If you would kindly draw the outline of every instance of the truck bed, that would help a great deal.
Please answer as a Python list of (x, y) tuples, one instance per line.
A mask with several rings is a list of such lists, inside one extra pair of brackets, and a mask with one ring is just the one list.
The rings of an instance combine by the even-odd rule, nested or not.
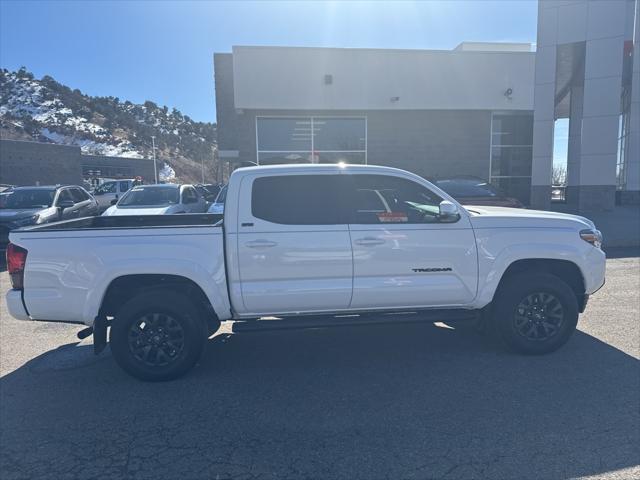
[(28, 251), (24, 279), (25, 287), (22, 298), (26, 312), (32, 319), (39, 320), (74, 322), (92, 325), (109, 285), (119, 277), (134, 275), (171, 275), (183, 277), (197, 284), (214, 305), (222, 305), (222, 312), (230, 312), (224, 265), (223, 229), (220, 215), (206, 214), (182, 214), (174, 215), (100, 217), (88, 217), (15, 230), (10, 233), (10, 241)]
[(207, 226), (221, 226), (223, 215), (215, 214), (183, 214), (179, 215), (143, 215), (121, 216), (107, 216), (87, 217), (51, 223), (19, 229), (21, 231), (57, 231), (103, 229), (161, 228), (172, 227)]

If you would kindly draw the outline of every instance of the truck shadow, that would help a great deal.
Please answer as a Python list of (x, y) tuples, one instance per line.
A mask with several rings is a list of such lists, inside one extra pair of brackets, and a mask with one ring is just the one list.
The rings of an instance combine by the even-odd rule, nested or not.
[(0, 379), (3, 477), (89, 477), (93, 476), (151, 478), (397, 478), (573, 478), (633, 467), (638, 464), (640, 361), (580, 331), (561, 352), (539, 358), (510, 355), (471, 332), (420, 324), (219, 335), (211, 339), (201, 362), (187, 377), (169, 383), (153, 384), (134, 381), (119, 370), (108, 352), (94, 360), (89, 354), (92, 347), (72, 344), (42, 355)]

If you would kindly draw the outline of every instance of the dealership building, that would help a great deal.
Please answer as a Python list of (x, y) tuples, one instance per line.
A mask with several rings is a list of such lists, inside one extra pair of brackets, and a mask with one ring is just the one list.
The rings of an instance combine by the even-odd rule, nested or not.
[(538, 44), (464, 42), (451, 51), (234, 46), (231, 53), (215, 53), (214, 58), (219, 157), (233, 168), (252, 164), (341, 162), (386, 165), (406, 169), (430, 179), (470, 174), (487, 180), (528, 204), (548, 209), (551, 199), (554, 127), (558, 120), (569, 118), (566, 203), (575, 210), (610, 209), (618, 202), (637, 202), (640, 189), (638, 163), (638, 47), (638, 0), (601, 1), (539, 1)]

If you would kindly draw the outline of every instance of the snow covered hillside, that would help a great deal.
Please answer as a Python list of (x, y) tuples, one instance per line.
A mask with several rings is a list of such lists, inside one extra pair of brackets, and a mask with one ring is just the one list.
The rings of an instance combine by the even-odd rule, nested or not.
[(172, 178), (182, 181), (201, 182), (201, 161), (205, 162), (206, 177), (211, 181), (214, 173), (214, 152), (216, 148), (216, 129), (214, 124), (197, 122), (175, 109), (171, 110), (148, 101), (142, 105), (120, 100), (116, 97), (92, 97), (62, 85), (48, 75), (39, 80), (23, 68), (15, 72), (0, 69), (0, 132), (3, 138), (29, 140), (79, 146), (84, 153), (91, 154), (139, 158), (152, 156), (152, 136), (155, 136), (156, 154), (159, 162), (166, 164), (166, 170)]

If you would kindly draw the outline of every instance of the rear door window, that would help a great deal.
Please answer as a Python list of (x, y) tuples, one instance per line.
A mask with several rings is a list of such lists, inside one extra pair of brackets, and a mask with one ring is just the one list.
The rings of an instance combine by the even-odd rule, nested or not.
[(256, 178), (253, 183), (251, 205), (252, 215), (256, 218), (274, 223), (288, 225), (329, 225), (345, 223), (343, 195), (344, 175), (287, 175)]

